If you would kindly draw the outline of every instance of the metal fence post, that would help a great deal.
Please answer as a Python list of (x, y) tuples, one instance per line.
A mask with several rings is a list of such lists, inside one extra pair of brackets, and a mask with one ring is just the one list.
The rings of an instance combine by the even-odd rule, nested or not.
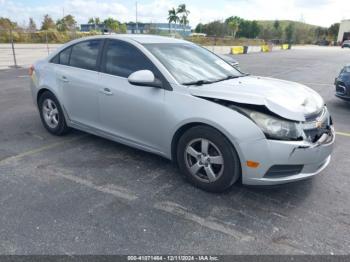
[(10, 29), (10, 38), (12, 49), (13, 56), (14, 62), (14, 67), (16, 68), (18, 67), (17, 64), (15, 51), (13, 38), (12, 29)]
[(45, 32), (45, 38), (46, 40), (47, 52), (49, 56), (49, 49), (48, 40), (47, 29)]

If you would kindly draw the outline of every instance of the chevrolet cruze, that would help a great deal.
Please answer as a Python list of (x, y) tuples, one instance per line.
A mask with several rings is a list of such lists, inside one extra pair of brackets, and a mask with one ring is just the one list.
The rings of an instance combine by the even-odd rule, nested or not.
[(221, 192), (240, 179), (244, 185), (271, 185), (301, 180), (320, 173), (329, 163), (335, 138), (330, 115), (320, 95), (304, 85), (280, 80), (243, 74), (221, 58), (207, 50), (190, 42), (165, 37), (145, 35), (109, 35), (80, 39), (67, 43), (46, 58), (35, 63), (30, 69), (32, 94), (44, 127), (53, 135), (62, 135), (74, 128), (172, 159), (177, 164), (182, 174), (194, 185), (208, 191)]

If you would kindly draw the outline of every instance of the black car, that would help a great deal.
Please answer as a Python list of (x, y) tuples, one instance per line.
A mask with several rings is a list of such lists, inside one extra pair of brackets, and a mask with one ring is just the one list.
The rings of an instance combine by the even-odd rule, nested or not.
[(335, 80), (336, 93), (335, 95), (340, 98), (345, 100), (350, 101), (350, 65), (346, 65), (341, 71), (339, 75)]

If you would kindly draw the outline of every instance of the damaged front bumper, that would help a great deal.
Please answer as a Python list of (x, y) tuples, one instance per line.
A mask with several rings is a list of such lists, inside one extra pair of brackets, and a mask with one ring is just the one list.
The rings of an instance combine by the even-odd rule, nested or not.
[[(318, 140), (312, 143), (305, 141), (282, 141), (265, 139), (257, 141), (253, 141), (240, 144), (241, 152), (243, 156), (242, 163), (242, 180), (243, 184), (254, 185), (272, 185), (286, 183), (308, 178), (321, 172), (329, 164), (335, 138), (334, 128), (331, 126), (328, 131), (318, 138)], [(253, 160), (260, 163), (257, 168), (250, 168), (244, 163), (249, 160)]]

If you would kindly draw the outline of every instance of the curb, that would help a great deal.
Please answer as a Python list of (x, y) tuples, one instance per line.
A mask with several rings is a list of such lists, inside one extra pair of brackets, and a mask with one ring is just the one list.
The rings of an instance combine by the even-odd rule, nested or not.
[(230, 54), (235, 55), (240, 54), (244, 54), (262, 52), (269, 52), (283, 50), (289, 50), (291, 49), (291, 45), (289, 44), (284, 44), (280, 45), (271, 45), (251, 46), (232, 46), (230, 52)]

